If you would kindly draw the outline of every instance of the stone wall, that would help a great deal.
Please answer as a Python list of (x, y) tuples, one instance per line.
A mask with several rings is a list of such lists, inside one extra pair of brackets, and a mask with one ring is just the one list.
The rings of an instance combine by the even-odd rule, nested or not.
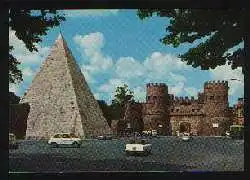
[[(142, 113), (144, 125), (144, 130), (151, 129), (155, 129), (159, 130), (159, 124), (164, 125), (163, 129), (167, 135), (170, 131), (172, 135), (176, 135), (176, 131), (180, 131), (180, 124), (185, 122), (190, 124), (191, 127), (190, 132), (199, 135), (221, 135), (225, 130), (225, 125), (229, 124), (232, 117), (232, 113), (230, 113), (230, 109), (228, 105), (228, 81), (209, 81), (204, 84), (204, 92), (199, 92), (197, 100), (193, 97), (176, 97), (172, 94), (168, 94), (168, 88), (165, 84), (161, 83), (149, 83), (146, 87), (147, 89), (146, 102), (142, 104)], [(213, 127), (217, 122), (219, 127)]]

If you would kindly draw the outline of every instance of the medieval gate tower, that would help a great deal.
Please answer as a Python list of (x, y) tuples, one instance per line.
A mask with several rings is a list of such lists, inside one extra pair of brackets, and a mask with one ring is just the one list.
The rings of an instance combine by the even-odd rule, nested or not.
[[(206, 115), (206, 122), (205, 122), (208, 126), (209, 127), (218, 126), (215, 124), (220, 124), (224, 121), (228, 121), (229, 115), (228, 91), (229, 87), (228, 86), (228, 82), (226, 81), (209, 81), (204, 84), (204, 100), (203, 111)], [(209, 134), (215, 134), (212, 132), (214, 128), (210, 128), (210, 131), (206, 132)]]
[(170, 129), (169, 113), (168, 106), (169, 102), (168, 97), (168, 88), (166, 84), (162, 83), (148, 83), (146, 87), (146, 102), (143, 107), (144, 116), (143, 119), (144, 125), (144, 129), (155, 129), (163, 135), (169, 135), (171, 127)]

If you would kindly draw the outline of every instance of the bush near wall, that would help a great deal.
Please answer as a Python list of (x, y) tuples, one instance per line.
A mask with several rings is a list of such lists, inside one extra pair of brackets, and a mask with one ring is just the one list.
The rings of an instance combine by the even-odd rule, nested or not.
[(23, 103), (25, 104), (10, 104), (9, 107), (9, 133), (13, 133), (15, 134), (17, 139), (21, 139), (25, 138), (26, 131), (27, 125), (27, 120), (30, 109), (30, 107), (28, 103)]

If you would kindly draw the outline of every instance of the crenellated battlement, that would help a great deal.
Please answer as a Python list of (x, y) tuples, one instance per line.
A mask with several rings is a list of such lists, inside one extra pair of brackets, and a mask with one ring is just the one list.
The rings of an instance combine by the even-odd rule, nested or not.
[(149, 83), (145, 86), (148, 87), (166, 87), (168, 86), (164, 83)]
[(182, 103), (193, 103), (197, 101), (198, 100), (194, 98), (194, 96), (189, 97), (187, 96), (175, 96), (173, 100), (175, 104), (176, 102), (177, 104)]
[(208, 88), (219, 89), (223, 88), (221, 89), (228, 88), (228, 81), (221, 80), (223, 81), (217, 80), (219, 81), (208, 81), (204, 83), (204, 88)]

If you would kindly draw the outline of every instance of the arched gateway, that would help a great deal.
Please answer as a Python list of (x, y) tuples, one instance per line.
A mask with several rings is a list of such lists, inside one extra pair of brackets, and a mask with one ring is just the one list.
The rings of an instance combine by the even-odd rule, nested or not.
[(179, 125), (179, 132), (182, 133), (186, 132), (189, 133), (191, 132), (191, 123), (187, 122), (180, 122)]

